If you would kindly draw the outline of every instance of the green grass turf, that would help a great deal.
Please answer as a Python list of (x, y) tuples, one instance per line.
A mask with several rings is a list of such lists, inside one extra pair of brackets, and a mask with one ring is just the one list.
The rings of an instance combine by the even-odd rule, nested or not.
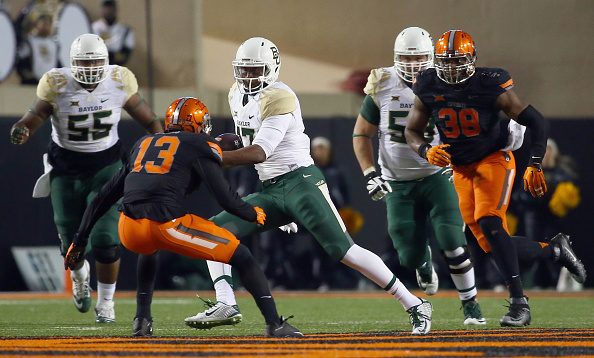
[[(372, 297), (316, 297), (316, 293), (300, 297), (277, 297), (276, 301), (280, 315), (295, 315), (289, 322), (304, 333), (336, 333), (382, 331), (410, 331), (408, 316), (399, 303), (388, 295), (384, 298)], [(0, 336), (130, 336), (132, 323), (136, 308), (134, 298), (118, 298), (116, 293), (116, 324), (95, 324), (93, 308), (89, 312), (82, 314), (75, 309), (71, 299), (0, 299)], [(154, 336), (187, 336), (192, 337), (262, 335), (265, 329), (264, 321), (251, 297), (238, 297), (238, 303), (244, 316), (243, 322), (235, 326), (222, 326), (207, 330), (197, 330), (183, 325), (184, 318), (195, 314), (204, 308), (199, 299), (185, 296), (177, 298), (173, 297), (158, 297), (153, 300)], [(594, 311), (594, 300), (590, 297), (539, 297), (530, 300), (532, 319), (531, 328), (592, 328), (594, 323), (589, 313)], [(450, 330), (463, 329), (463, 312), (460, 308), (460, 300), (452, 297), (441, 297), (429, 297), (434, 307), (432, 330)], [(480, 299), (483, 314), (487, 319), (487, 325), (479, 328), (500, 329), (499, 320), (507, 311), (505, 298), (485, 297)]]

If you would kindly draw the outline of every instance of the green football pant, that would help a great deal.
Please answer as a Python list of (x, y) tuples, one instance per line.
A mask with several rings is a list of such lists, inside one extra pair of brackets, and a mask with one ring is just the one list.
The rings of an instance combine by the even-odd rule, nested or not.
[(306, 167), (301, 167), (293, 171), (273, 179), (264, 181), (262, 192), (254, 193), (242, 199), (252, 205), (262, 208), (266, 214), (265, 226), (260, 227), (256, 224), (245, 221), (225, 211), (222, 212), (211, 219), (216, 224), (230, 231), (239, 238), (261, 232), (277, 228), (294, 221), (299, 223), (312, 234), (324, 249), (333, 259), (338, 261), (342, 259), (348, 250), (354, 243), (330, 198), (325, 178), (319, 169), (313, 165)]
[(430, 219), (440, 250), (453, 250), (458, 247), (467, 245), (463, 231), (463, 223), (458, 205), (458, 200), (454, 185), (440, 172), (419, 180), (398, 182), (393, 180), (389, 182), (393, 190), (386, 195), (388, 230), (394, 246), (398, 253), (401, 265), (410, 269), (416, 269), (429, 260), (428, 243), (428, 234), (426, 228), (428, 218)]
[[(80, 179), (75, 176), (60, 175), (52, 171), (50, 177), (51, 198), (54, 214), (54, 220), (61, 242), (61, 251), (63, 255), (67, 252), (74, 235), (77, 231), (86, 208), (104, 185), (121, 168), (122, 164), (119, 160), (118, 162), (104, 168), (92, 176)], [(90, 234), (86, 254), (90, 251), (91, 247), (105, 247), (120, 244), (118, 233), (119, 212), (116, 204), (101, 218), (97, 222)]]

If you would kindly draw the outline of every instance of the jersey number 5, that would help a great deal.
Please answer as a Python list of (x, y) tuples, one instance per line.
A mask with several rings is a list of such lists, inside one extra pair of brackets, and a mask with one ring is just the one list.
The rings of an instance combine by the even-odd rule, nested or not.
[[(406, 144), (407, 142), (404, 135), (405, 126), (396, 123), (399, 118), (407, 118), (409, 111), (389, 111), (389, 118), (388, 129), (391, 130), (390, 141), (398, 143)], [(428, 143), (430, 143), (433, 141), (435, 133), (435, 125), (433, 121), (434, 120), (430, 120), (425, 130), (425, 137)]]
[(476, 110), (472, 109), (463, 109), (458, 112), (451, 108), (444, 108), (439, 111), (439, 118), (444, 120), (443, 133), (449, 138), (458, 138), (462, 132), (462, 134), (467, 137), (472, 137), (478, 135), (481, 130), (478, 119), (478, 114)]
[[(134, 168), (131, 172), (139, 172), (144, 167), (147, 173), (160, 174), (164, 174), (169, 172), (180, 142), (178, 137), (159, 136), (161, 137), (150, 137), (145, 139), (140, 145), (140, 149), (134, 163)], [(156, 142), (152, 146), (151, 144), (152, 140)]]

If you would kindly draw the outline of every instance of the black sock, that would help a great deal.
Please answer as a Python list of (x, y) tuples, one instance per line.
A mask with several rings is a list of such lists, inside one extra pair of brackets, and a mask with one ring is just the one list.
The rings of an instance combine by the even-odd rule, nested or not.
[(158, 270), (158, 252), (150, 255), (145, 255), (139, 254), (137, 262), (137, 306), (136, 317), (143, 317), (148, 319), (152, 319), (151, 310), (151, 306), (157, 270)]
[(522, 236), (512, 236), (511, 238), (513, 243), (516, 248), (517, 255), (519, 260), (523, 262), (532, 263), (536, 260), (541, 258), (543, 253), (543, 248), (540, 242), (534, 241)]
[(229, 261), (229, 264), (235, 267), (239, 273), (240, 279), (244, 286), (253, 297), (257, 305), (265, 319), (267, 325), (276, 324), (280, 323), (280, 319), (276, 307), (274, 300), (271, 294), (267, 279), (262, 270), (252, 255), (248, 248), (244, 245), (240, 244)]
[(501, 218), (494, 216), (489, 216), (478, 219), (478, 223), (490, 246), (492, 256), (498, 267), (505, 277), (505, 282), (508, 287), (510, 293), (510, 297), (523, 297), (523, 292), (519, 270), (518, 255), (514, 244), (511, 238), (503, 228)]

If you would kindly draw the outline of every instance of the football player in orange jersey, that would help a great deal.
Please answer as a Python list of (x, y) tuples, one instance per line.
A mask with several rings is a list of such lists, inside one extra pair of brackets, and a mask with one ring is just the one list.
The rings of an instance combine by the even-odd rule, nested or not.
[[(211, 126), (209, 112), (202, 102), (194, 98), (184, 97), (173, 102), (167, 110), (165, 118), (165, 133), (144, 136), (133, 146), (129, 161), (100, 191), (86, 210), (79, 228), (64, 260), (66, 268), (74, 267), (83, 260), (89, 234), (94, 225), (106, 210), (123, 197), (118, 229), (122, 244), (131, 251), (148, 256), (159, 250), (167, 250), (193, 258), (218, 261), (231, 264), (237, 269), (246, 288), (253, 296), (266, 321), (266, 337), (303, 337), (301, 333), (279, 316), (265, 276), (248, 249), (229, 231), (208, 220), (188, 213), (182, 203), (185, 195), (198, 189), (201, 183), (205, 184), (219, 204), (230, 213), (246, 221), (264, 225), (266, 216), (263, 210), (241, 200), (238, 194), (230, 188), (222, 173), (223, 152), (210, 135)], [(150, 312), (151, 287), (145, 303), (139, 301), (132, 333), (136, 336), (152, 336), (152, 319)], [(143, 267), (146, 282), (152, 280), (149, 267)]]
[[(479, 68), (475, 66), (476, 54), (474, 41), (465, 31), (449, 30), (440, 37), (435, 48), (435, 67), (423, 71), (418, 74), (413, 85), (415, 96), (414, 108), (409, 113), (405, 134), (406, 139), (413, 150), (433, 164), (444, 167), (451, 164), (462, 217), (471, 230), (485, 252), (490, 252), (503, 275), (510, 294), (510, 311), (499, 320), (502, 326), (527, 326), (531, 320), (528, 299), (524, 294), (520, 276), (518, 259), (531, 260), (541, 257), (557, 261), (568, 269), (578, 282), (584, 282), (586, 275), (585, 268), (573, 252), (567, 235), (558, 234), (548, 244), (535, 242), (521, 237), (510, 237), (507, 231), (506, 214), (515, 173), (515, 161), (512, 151), (521, 145), (522, 132), (516, 130), (517, 123), (499, 119), (499, 112), (503, 111), (511, 119), (531, 129), (531, 157), (524, 175), (524, 188), (537, 198), (543, 196), (547, 189), (541, 165), (548, 135), (548, 122), (535, 108), (521, 101), (512, 89), (514, 84), (508, 72), (499, 68)], [(432, 146), (424, 140), (423, 133), (430, 119), (434, 120), (444, 144)]]

